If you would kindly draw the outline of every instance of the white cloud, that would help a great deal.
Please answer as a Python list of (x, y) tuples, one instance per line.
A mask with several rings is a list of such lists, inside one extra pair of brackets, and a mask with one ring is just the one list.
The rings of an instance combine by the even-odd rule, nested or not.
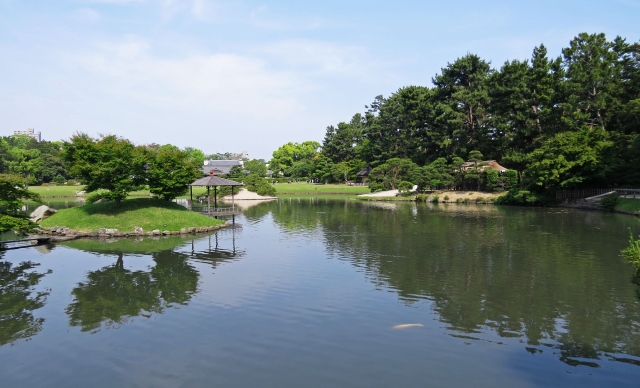
[(280, 18), (277, 19), (272, 16), (267, 6), (266, 5), (262, 5), (249, 14), (249, 18), (251, 25), (254, 27), (270, 30), (311, 30), (320, 28), (322, 24), (319, 20), (315, 19), (309, 20), (305, 18), (285, 21)]
[(261, 51), (282, 62), (287, 66), (297, 68), (305, 68), (309, 71), (318, 75), (347, 75), (357, 77), (365, 77), (370, 75), (372, 67), (376, 65), (375, 61), (371, 58), (363, 47), (342, 45), (320, 41), (302, 40), (298, 39), (282, 41), (266, 45)]
[(73, 15), (74, 19), (80, 23), (87, 24), (95, 24), (100, 20), (101, 16), (98, 12), (92, 9), (88, 8), (84, 8), (76, 11)]
[(188, 109), (203, 109), (228, 113), (262, 115), (282, 117), (299, 107), (295, 98), (298, 87), (292, 75), (281, 72), (268, 71), (263, 60), (235, 54), (194, 55), (178, 59), (172, 58), (162, 58), (152, 55), (150, 45), (145, 41), (130, 37), (126, 42), (101, 44), (95, 51), (67, 57), (68, 63), (96, 77), (111, 94), (135, 100), (140, 103), (171, 107), (180, 107)]
[(146, 2), (149, 0), (85, 0), (86, 2), (95, 3), (116, 4), (138, 3)]

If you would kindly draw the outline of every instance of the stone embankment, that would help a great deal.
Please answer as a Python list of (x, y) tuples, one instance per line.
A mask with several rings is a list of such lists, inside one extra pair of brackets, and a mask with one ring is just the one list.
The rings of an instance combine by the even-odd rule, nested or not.
[(179, 235), (190, 235), (212, 232), (230, 225), (226, 222), (222, 225), (203, 227), (192, 227), (182, 228), (178, 231), (169, 231), (167, 230), (161, 231), (157, 229), (145, 232), (141, 227), (134, 227), (132, 232), (123, 232), (113, 229), (101, 228), (94, 232), (75, 231), (65, 227), (57, 227), (39, 230), (38, 235), (51, 235), (51, 242), (67, 241), (79, 238), (92, 237), (102, 238), (125, 237), (145, 237)]

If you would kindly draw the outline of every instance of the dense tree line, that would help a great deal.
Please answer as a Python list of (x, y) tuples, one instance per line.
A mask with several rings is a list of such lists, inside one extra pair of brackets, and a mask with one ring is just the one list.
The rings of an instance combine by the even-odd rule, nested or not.
[[(480, 180), (461, 171), (460, 164), (473, 159), (472, 151), (486, 160), (495, 159), (502, 165), (515, 171), (520, 179), (520, 186), (542, 192), (561, 188), (629, 186), (640, 184), (640, 46), (618, 37), (611, 41), (602, 34), (582, 34), (573, 39), (558, 58), (549, 57), (544, 44), (534, 48), (531, 59), (506, 61), (499, 69), (492, 68), (490, 63), (473, 54), (468, 54), (450, 63), (432, 78), (433, 86), (406, 86), (387, 97), (377, 96), (363, 114), (358, 113), (349, 121), (328, 127), (321, 149), (307, 160), (294, 159), (280, 171), (293, 176), (306, 164), (307, 176), (322, 176), (328, 180), (335, 180), (335, 174), (326, 174), (336, 165), (351, 166), (345, 176), (352, 177), (363, 164), (374, 166), (374, 178), (381, 170), (375, 168), (395, 163), (399, 159), (431, 172), (426, 180), (445, 182), (436, 175), (448, 175), (454, 178), (452, 185), (459, 186)], [(400, 178), (405, 181), (420, 179), (410, 167)], [(280, 148), (271, 163), (281, 165)], [(482, 175), (483, 186), (491, 178)]]
[(37, 141), (29, 136), (21, 135), (0, 137), (0, 174), (9, 174), (27, 178), (35, 183), (47, 183), (51, 182), (64, 183), (69, 177), (61, 156), (63, 142)]

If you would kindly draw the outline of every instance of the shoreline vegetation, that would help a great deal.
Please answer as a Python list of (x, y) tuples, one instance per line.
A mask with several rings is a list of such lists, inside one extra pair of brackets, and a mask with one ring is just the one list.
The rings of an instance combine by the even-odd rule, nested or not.
[(118, 208), (115, 202), (107, 202), (92, 204), (61, 210), (42, 221), (39, 226), (42, 230), (65, 234), (90, 233), (119, 236), (130, 235), (154, 235), (183, 234), (208, 231), (221, 227), (226, 222), (191, 211), (176, 203), (152, 198), (124, 199)]
[[(280, 183), (274, 184), (278, 198), (286, 199), (300, 197), (316, 197), (325, 199), (338, 198), (346, 198), (361, 201), (410, 202), (408, 201), (447, 203), (478, 204), (494, 204), (498, 197), (505, 195), (508, 192), (486, 192), (482, 191), (442, 190), (431, 191), (427, 193), (413, 194), (407, 196), (373, 197), (360, 197), (359, 194), (370, 194), (369, 186), (350, 186), (343, 184), (314, 184), (303, 182), (293, 182), (291, 183)], [(40, 195), (42, 199), (53, 198), (86, 198), (86, 196), (77, 196), (76, 192), (83, 191), (84, 186), (30, 186), (29, 190)], [(621, 198), (613, 211), (622, 214), (640, 216), (640, 199)], [(130, 193), (128, 198), (131, 199), (151, 196), (149, 190), (140, 190)], [(193, 187), (193, 198), (206, 195), (206, 188)], [(181, 195), (181, 199), (189, 198), (189, 195)]]

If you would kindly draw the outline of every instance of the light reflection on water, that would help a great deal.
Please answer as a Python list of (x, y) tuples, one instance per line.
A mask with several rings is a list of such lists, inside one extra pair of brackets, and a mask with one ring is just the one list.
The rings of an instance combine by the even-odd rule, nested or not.
[[(555, 209), (500, 208), (488, 205), (426, 205), (294, 199), (255, 205), (236, 218), (238, 227), (195, 239), (169, 238), (109, 241), (79, 240), (55, 246), (48, 253), (29, 249), (5, 252), (2, 261), (13, 265), (3, 272), (0, 330), (1, 377), (9, 386), (112, 385), (207, 386), (527, 386), (636, 386), (640, 372), (640, 306), (629, 268), (617, 255), (627, 241), (627, 226), (640, 233), (639, 221), (633, 217)], [(24, 260), (40, 266), (17, 268)], [(396, 330), (393, 326), (419, 323)]]

